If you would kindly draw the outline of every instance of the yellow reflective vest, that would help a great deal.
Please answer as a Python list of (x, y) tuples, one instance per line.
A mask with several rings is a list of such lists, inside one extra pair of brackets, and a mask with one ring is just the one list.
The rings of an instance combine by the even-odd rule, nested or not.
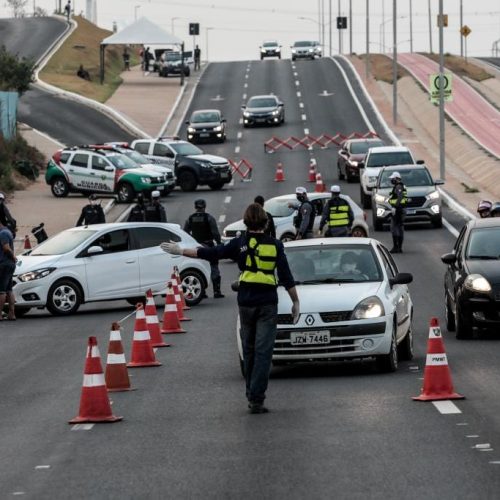
[(252, 237), (248, 240), (247, 247), (247, 253), (245, 263), (245, 267), (238, 281), (242, 282), (256, 284), (262, 284), (276, 286), (277, 282), (275, 275), (275, 271), (277, 263), (277, 247), (272, 238), (264, 237), (262, 242), (259, 243), (256, 238)]
[(350, 208), (347, 202), (345, 200), (343, 204), (336, 205), (330, 204), (329, 209), (329, 215), (328, 226), (332, 228), (342, 227), (349, 226), (349, 210)]

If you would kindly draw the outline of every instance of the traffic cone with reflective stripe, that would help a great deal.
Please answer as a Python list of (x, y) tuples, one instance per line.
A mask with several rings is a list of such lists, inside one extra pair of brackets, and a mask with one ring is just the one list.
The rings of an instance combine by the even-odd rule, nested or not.
[(315, 192), (317, 192), (321, 193), (326, 191), (326, 188), (324, 182), (323, 182), (321, 173), (317, 173), (316, 176)]
[(28, 250), (32, 249), (32, 248), (29, 236), (27, 235), (25, 235), (24, 244), (24, 250)]
[(104, 374), (102, 368), (98, 346), (96, 337), (91, 336), (88, 340), (88, 345), (85, 363), (83, 383), (81, 395), (79, 412), (78, 416), (69, 421), (70, 424), (84, 423), (89, 422), (95, 423), (102, 422), (114, 422), (122, 420), (123, 417), (113, 415), (105, 383)]
[(316, 182), (316, 164), (315, 160), (311, 160), (310, 165), (309, 171), (308, 182)]
[(146, 292), (146, 302), (145, 311), (147, 327), (150, 335), (151, 343), (152, 347), (164, 347), (171, 346), (171, 344), (165, 343), (161, 334), (160, 329), (156, 307), (151, 289)]
[(432, 401), (454, 399), (464, 399), (464, 397), (454, 391), (453, 385), (444, 346), (444, 344), (439, 323), (437, 318), (431, 318), (430, 325), (428, 342), (426, 363), (424, 375), (424, 384), (420, 396), (411, 398), (420, 401)]
[(191, 319), (185, 316), (184, 315), (180, 295), (178, 283), (176, 278), (171, 279), (171, 280), (174, 293), (175, 303), (176, 303), (177, 313), (179, 321), (191, 321)]
[(278, 162), (275, 174), (275, 178), (274, 181), (277, 182), (281, 182), (285, 181), (283, 166), (281, 162)]
[(186, 331), (181, 328), (180, 322), (178, 317), (177, 308), (173, 287), (171, 281), (169, 281), (167, 287), (165, 306), (164, 314), (163, 319), (163, 325), (161, 331), (162, 334), (175, 334), (186, 333)]
[(149, 331), (147, 325), (143, 304), (139, 303), (136, 307), (136, 316), (133, 339), (131, 361), (126, 365), (129, 367), (140, 367), (159, 366), (162, 364), (157, 361), (151, 343)]
[(182, 284), (182, 280), (180, 274), (178, 266), (174, 266), (173, 270), (172, 279), (175, 276), (178, 286), (181, 299), (182, 305), (183, 310), (189, 310), (190, 308), (186, 303)]
[(127, 368), (121, 336), (119, 323), (112, 323), (105, 373), (105, 381), (108, 392), (117, 392), (134, 390), (131, 386)]

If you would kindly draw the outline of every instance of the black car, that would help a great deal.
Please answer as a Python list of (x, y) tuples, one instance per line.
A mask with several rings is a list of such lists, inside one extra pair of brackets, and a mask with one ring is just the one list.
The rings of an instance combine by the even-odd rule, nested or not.
[(473, 219), (465, 225), (456, 241), (453, 252), (444, 255), (440, 258), (447, 266), (444, 283), (445, 291), (446, 322), (448, 331), (456, 331), (456, 339), (466, 339), (472, 337), (473, 327), (488, 328), (498, 328), (500, 324), (500, 218)]
[(254, 125), (279, 125), (285, 122), (285, 117), (284, 104), (274, 95), (262, 95), (258, 96), (254, 96), (249, 99), (246, 106), (242, 106), (243, 114), (243, 126), (248, 127)]
[(214, 141), (223, 143), (226, 139), (226, 121), (219, 110), (215, 109), (210, 109), (206, 110), (198, 110), (193, 112), (190, 118), (190, 120), (186, 121), (187, 129), (187, 140), (191, 142), (208, 141)]

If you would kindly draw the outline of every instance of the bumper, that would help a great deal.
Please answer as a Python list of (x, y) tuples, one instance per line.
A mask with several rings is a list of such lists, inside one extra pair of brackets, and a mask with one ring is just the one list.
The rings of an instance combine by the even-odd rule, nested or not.
[(198, 131), (194, 132), (188, 132), (187, 137), (189, 141), (194, 141), (198, 142), (205, 141), (216, 141), (221, 140), (224, 136), (224, 132), (220, 131), (216, 132), (216, 131)]
[(315, 54), (311, 52), (299, 52), (295, 53), (292, 53), (292, 58), (299, 59), (313, 59), (315, 56)]
[(273, 51), (268, 51), (266, 52), (261, 52), (261, 56), (262, 58), (269, 57), (279, 57), (281, 56), (281, 52)]
[(464, 316), (471, 321), (474, 326), (487, 328), (488, 327), (496, 327), (500, 326), (500, 301), (493, 300), (494, 298), (485, 295), (475, 294), (470, 296), (462, 297), (460, 300), (461, 311)]
[(153, 185), (142, 185), (137, 188), (137, 192), (150, 193), (156, 190), (161, 192), (160, 193), (167, 191), (169, 191), (175, 188), (176, 182), (175, 178), (171, 179), (170, 179), (164, 183)]
[(281, 116), (279, 115), (273, 116), (275, 115), (266, 115), (264, 116), (251, 116), (247, 117), (243, 116), (243, 123), (246, 125), (268, 125), (279, 124), (281, 120)]
[(13, 290), (16, 301), (16, 306), (23, 307), (45, 307), (47, 298), (50, 282), (42, 283), (47, 280), (36, 280), (24, 283), (19, 281), (14, 276), (14, 285)]
[(220, 182), (224, 183), (228, 183), (232, 180), (232, 176), (231, 171), (229, 167), (222, 169), (212, 169), (210, 168), (200, 169), (199, 178), (199, 182), (203, 184), (212, 183), (216, 183)]
[[(441, 208), (439, 204), (434, 204), (427, 207), (410, 207), (405, 209), (404, 224), (420, 223), (431, 222), (429, 223), (437, 222), (441, 217)], [(376, 214), (375, 216), (378, 222), (385, 224), (389, 224), (391, 219), (391, 208), (387, 206), (377, 204), (376, 209)]]

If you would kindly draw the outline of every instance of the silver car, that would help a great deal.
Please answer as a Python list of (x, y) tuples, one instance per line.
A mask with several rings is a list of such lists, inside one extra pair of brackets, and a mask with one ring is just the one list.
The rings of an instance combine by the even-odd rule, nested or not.
[(314, 60), (317, 56), (319, 59), (322, 55), (321, 45), (316, 41), (296, 41), (291, 48), (292, 57), (292, 61), (295, 61), (297, 59), (309, 59)]

